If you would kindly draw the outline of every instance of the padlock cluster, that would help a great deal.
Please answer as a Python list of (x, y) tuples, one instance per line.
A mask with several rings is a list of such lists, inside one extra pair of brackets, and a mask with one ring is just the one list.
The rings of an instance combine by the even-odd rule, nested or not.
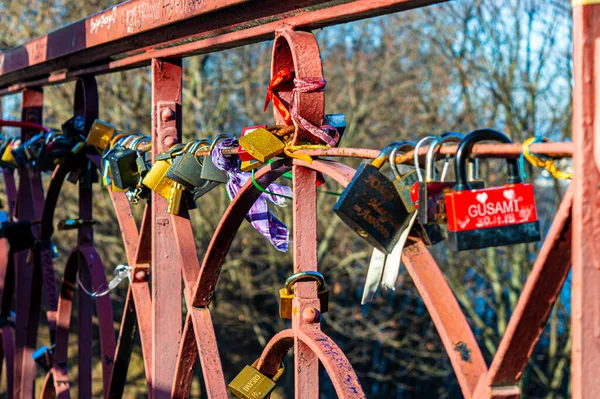
[(61, 162), (67, 155), (76, 154), (80, 152), (84, 145), (86, 135), (83, 118), (79, 116), (75, 116), (67, 121), (61, 126), (61, 130), (52, 130), (39, 133), (24, 142), (17, 138), (2, 138), (0, 146), (0, 166), (11, 169), (28, 167), (41, 172), (49, 172), (54, 170), (55, 166)]
[[(152, 190), (168, 201), (168, 213), (179, 214), (182, 202), (186, 203), (186, 209), (194, 209), (197, 200), (220, 184), (228, 182), (229, 177), (225, 171), (215, 166), (211, 153), (217, 143), (228, 138), (235, 139), (229, 135), (219, 135), (213, 139), (201, 139), (192, 141), (186, 144), (176, 144), (166, 151), (155, 156), (155, 162), (151, 164), (150, 153), (152, 142), (150, 137), (137, 134), (125, 134), (109, 123), (96, 119), (85, 142), (102, 152), (102, 182), (114, 192), (125, 192), (131, 203), (136, 204), (141, 200), (150, 198)], [(287, 156), (286, 151), (295, 136), (295, 127), (283, 125), (268, 126), (260, 125), (244, 128), (238, 142), (237, 153), (227, 155), (236, 158), (238, 172), (250, 172), (270, 162), (276, 157)], [(334, 114), (325, 116), (326, 125), (343, 135), (345, 127), (345, 118), (343, 114)]]
[[(459, 251), (539, 241), (541, 239), (532, 184), (523, 184), (516, 159), (508, 159), (508, 180), (505, 186), (485, 188), (485, 183), (477, 178), (476, 159), (470, 157), (473, 144), (482, 141), (493, 141), (501, 143), (512, 143), (506, 135), (490, 129), (479, 129), (465, 136), (458, 133), (445, 133), (439, 136), (428, 136), (417, 142), (395, 142), (384, 148), (374, 161), (362, 164), (334, 207), (338, 216), (361, 237), (385, 254), (401, 250), (408, 236), (418, 237), (427, 245), (433, 245), (447, 239), (450, 250)], [(437, 172), (435, 163), (441, 147), (447, 143), (459, 143), (455, 157), (448, 155), (444, 157), (444, 170), (441, 175)], [(399, 173), (395, 160), (399, 153), (413, 151), (415, 167), (403, 174)], [(444, 181), (445, 171), (450, 160), (454, 160), (456, 181)], [(379, 170), (388, 160), (395, 178), (390, 179)], [(425, 164), (425, 170), (421, 169), (420, 148), (428, 143)]]

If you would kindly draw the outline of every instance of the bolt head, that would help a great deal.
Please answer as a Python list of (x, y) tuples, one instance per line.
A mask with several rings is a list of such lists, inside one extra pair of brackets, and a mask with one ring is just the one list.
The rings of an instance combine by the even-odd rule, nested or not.
[(162, 120), (165, 121), (169, 121), (174, 119), (175, 115), (175, 114), (172, 110), (168, 108), (164, 108), (162, 111), (161, 116)]
[(170, 148), (176, 144), (178, 143), (178, 141), (175, 137), (169, 136), (164, 138), (163, 143), (164, 147), (168, 149), (169, 148)]
[(147, 280), (148, 275), (147, 274), (145, 271), (137, 271), (135, 275), (135, 279), (139, 281), (143, 281)]
[(320, 313), (316, 308), (312, 307), (307, 307), (302, 311), (303, 320), (308, 323), (316, 323), (320, 321)]

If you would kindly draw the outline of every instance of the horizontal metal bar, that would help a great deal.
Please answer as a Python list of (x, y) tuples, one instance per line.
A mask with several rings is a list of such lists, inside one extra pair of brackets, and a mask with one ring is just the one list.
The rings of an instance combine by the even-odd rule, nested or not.
[[(478, 144), (473, 147), (471, 153), (478, 158), (516, 158), (520, 156), (522, 152), (522, 144), (514, 143), (516, 144)], [(368, 159), (374, 159), (379, 155), (380, 150), (353, 148), (322, 148), (324, 149), (306, 150), (297, 151), (314, 156), (349, 157)], [(531, 153), (550, 156), (554, 158), (570, 158), (573, 153), (573, 144), (569, 142), (556, 142), (552, 143), (531, 144), (529, 148)], [(411, 151), (396, 157), (396, 163), (412, 163), (414, 155), (414, 151)], [(457, 149), (456, 145), (441, 147), (440, 154), (455, 154)], [(237, 154), (237, 148), (223, 149), (223, 154), (228, 155)], [(419, 150), (419, 156), (425, 156), (429, 147), (424, 147)], [(209, 151), (198, 151), (196, 154), (200, 156), (207, 155)]]
[(205, 6), (198, 8), (192, 5), (196, 0), (177, 2), (178, 8), (164, 0), (131, 0), (94, 15), (0, 54), (0, 95), (15, 92), (25, 87), (50, 85), (64, 82), (85, 74), (95, 75), (148, 65), (150, 59), (182, 56), (219, 51), (224, 49), (272, 39), (275, 30), (283, 24), (288, 24), (298, 29), (315, 29), (369, 17), (411, 9), (445, 1), (441, 0), (334, 0), (327, 1), (307, 0), (288, 1), (276, 0), (265, 0), (258, 2), (247, 2), (240, 0), (204, 0)]

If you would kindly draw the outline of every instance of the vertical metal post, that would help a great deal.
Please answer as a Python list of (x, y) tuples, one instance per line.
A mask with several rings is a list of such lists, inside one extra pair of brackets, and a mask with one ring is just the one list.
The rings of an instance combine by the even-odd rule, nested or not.
[[(294, 333), (294, 353), (295, 395), (296, 399), (317, 399), (319, 395), (319, 363), (317, 355), (303, 342), (298, 338), (298, 334), (301, 330), (314, 332), (320, 330), (320, 324), (311, 319), (311, 314), (318, 317), (319, 313), (314, 311), (320, 309), (319, 302), (317, 298), (317, 287), (315, 282), (299, 282), (295, 285), (293, 305), (294, 311), (292, 317), (292, 326)], [(293, 202), (294, 273), (317, 270), (317, 212), (316, 189), (316, 172), (299, 166), (293, 166), (293, 183), (294, 187)]]
[[(79, 301), (78, 328), (78, 397), (83, 398), (92, 397), (93, 326), (92, 320), (94, 304), (94, 299), (82, 291), (78, 289)], [(97, 85), (94, 76), (89, 76), (77, 80), (74, 103), (74, 114), (85, 118), (85, 130), (88, 132), (93, 122), (98, 116), (99, 105)], [(92, 175), (96, 171), (91, 161), (85, 161), (81, 166), (81, 175), (78, 183), (79, 189), (79, 218), (86, 220), (93, 220), (93, 192)], [(78, 247), (93, 247), (93, 235), (94, 231), (92, 225), (84, 225), (79, 228), (77, 238)], [(83, 252), (79, 256), (78, 273), (82, 284), (87, 287), (93, 287), (92, 271), (88, 269)]]
[[(33, 270), (33, 264), (28, 263), (28, 251), (21, 251), (15, 255), (16, 273), (16, 332), (15, 337), (16, 351), (15, 384), (15, 396), (21, 398), (32, 398), (35, 392), (36, 365), (31, 356), (36, 347), (41, 293), (32, 301), (31, 293)], [(40, 173), (24, 168), (19, 171), (18, 208), (15, 214), (19, 220), (35, 220), (41, 217), (44, 202), (42, 185)], [(42, 124), (43, 92), (41, 88), (22, 90), (22, 121)], [(21, 140), (26, 140), (38, 132), (28, 129), (22, 129)]]
[[(152, 290), (152, 317), (153, 351), (152, 390), (154, 399), (169, 398), (176, 369), (176, 363), (182, 332), (182, 286), (181, 267), (179, 260), (179, 252), (175, 243), (173, 227), (167, 210), (168, 202), (155, 192), (152, 192), (152, 255), (151, 268)], [(156, 154), (164, 151), (181, 140), (182, 63), (180, 59), (152, 59), (152, 115), (153, 163)]]
[(600, 365), (600, 278), (600, 173), (594, 158), (594, 145), (598, 145), (598, 136), (594, 137), (594, 128), (600, 135), (600, 115), (596, 113), (595, 105), (600, 101), (600, 78), (598, 65), (600, 61), (600, 2), (575, 0), (573, 6), (574, 46), (573, 139), (575, 147), (573, 157), (574, 172), (573, 233), (572, 261), (573, 265), (572, 284), (572, 334), (573, 338), (572, 361), (572, 391), (574, 399), (593, 398), (600, 398), (600, 380), (597, 375)]

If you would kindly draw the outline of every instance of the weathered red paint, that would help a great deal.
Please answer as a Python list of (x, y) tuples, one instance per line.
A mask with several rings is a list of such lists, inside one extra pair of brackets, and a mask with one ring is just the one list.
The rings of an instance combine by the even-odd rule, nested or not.
[[(36, 365), (31, 356), (37, 342), (38, 318), (41, 292), (32, 291), (33, 265), (27, 262), (28, 254), (26, 250), (15, 254), (16, 302), (15, 355), (15, 366), (14, 383), (15, 395), (21, 397), (31, 397), (34, 393), (34, 384), (36, 373)], [(36, 220), (40, 218), (43, 207), (44, 198), (41, 177), (39, 173), (25, 169), (19, 171), (19, 185), (16, 211), (16, 215), (19, 220)], [(41, 89), (25, 89), (22, 94), (22, 120), (42, 125), (43, 93)], [(22, 129), (21, 134), (22, 142), (38, 132), (37, 130)], [(38, 234), (38, 227), (34, 227), (34, 234)], [(35, 300), (31, 300), (33, 294)]]
[[(129, 51), (137, 51), (144, 47), (144, 55), (131, 57), (126, 64), (130, 69), (148, 64), (152, 58), (165, 58), (201, 52), (211, 52), (259, 41), (271, 40), (275, 30), (285, 23), (303, 29), (315, 29), (343, 22), (405, 10), (439, 2), (444, 0), (358, 0), (327, 5), (325, 0), (303, 0), (291, 2), (275, 0), (265, 0), (259, 5), (242, 0), (207, 0), (205, 9), (196, 7), (197, 2), (168, 3), (162, 9), (160, 0), (131, 0), (122, 4), (0, 54), (0, 88), (50, 75), (53, 83), (60, 82), (65, 69), (80, 69), (104, 62), (110, 62), (110, 58)], [(92, 67), (84, 74), (97, 74), (105, 68)], [(93, 24), (99, 27), (97, 31), (90, 31)], [(146, 18), (139, 18), (143, 10), (147, 14)], [(187, 3), (194, 6), (185, 10)], [(97, 23), (104, 18), (108, 23)], [(116, 9), (113, 23), (113, 9)], [(186, 23), (172, 24), (177, 21)]]
[(580, 399), (600, 397), (600, 382), (595, 371), (600, 368), (600, 347), (598, 340), (600, 329), (598, 322), (599, 313), (600, 271), (600, 186), (600, 171), (595, 166), (594, 147), (597, 143), (598, 138), (594, 136), (600, 124), (600, 115), (596, 114), (595, 106), (600, 100), (600, 77), (595, 74), (595, 64), (600, 63), (600, 52), (596, 52), (596, 44), (600, 39), (600, 4), (590, 4), (573, 6), (574, 38), (573, 48), (574, 72), (573, 110), (573, 141), (575, 146), (573, 157), (574, 176), (573, 181), (574, 192), (572, 221), (573, 225), (572, 271), (572, 299), (571, 312), (573, 345), (571, 362), (572, 390), (573, 398)]
[[(358, 0), (343, 2), (268, 0), (257, 5), (240, 0), (213, 0), (164, 4), (157, 0), (131, 0), (0, 55), (0, 95), (25, 89), (23, 119), (30, 123), (41, 123), (41, 87), (79, 78), (75, 95), (76, 111), (88, 115), (98, 105), (93, 75), (153, 64), (153, 150), (155, 154), (181, 137), (181, 56), (210, 52), (273, 38), (279, 29), (273, 55), (273, 72), (286, 65), (304, 77), (321, 77), (322, 73), (316, 43), (311, 33), (297, 32), (438, 2), (429, 0)], [(598, 175), (594, 162), (600, 167), (600, 104), (599, 100), (600, 52), (600, 5), (575, 5), (575, 39), (574, 143), (532, 144), (531, 152), (561, 157), (574, 155), (575, 177), (572, 190), (567, 193), (514, 312), (489, 371), (466, 320), (443, 275), (421, 242), (410, 242), (402, 258), (433, 319), (452, 364), (465, 397), (519, 398), (518, 379), (537, 341), (573, 258), (573, 394), (578, 398), (599, 396), (600, 385), (594, 374), (598, 360), (596, 311), (599, 241), (589, 237), (600, 237)], [(109, 295), (96, 300), (103, 364), (104, 396), (121, 397), (135, 334), (139, 330), (150, 397), (189, 397), (195, 359), (199, 356), (209, 398), (227, 398), (225, 383), (209, 307), (225, 255), (248, 209), (261, 193), (249, 182), (231, 202), (212, 239), (201, 267), (186, 209), (179, 215), (167, 215), (165, 201), (154, 194), (151, 208), (147, 208), (139, 232), (123, 193), (111, 193), (133, 278), (128, 291), (118, 347), (115, 348)], [(38, 250), (33, 267), (25, 262), (25, 254), (17, 254), (17, 336), (14, 348), (10, 326), (2, 329), (2, 353), (8, 363), (14, 355), (16, 397), (33, 395), (35, 367), (29, 355), (35, 346), (41, 291), (45, 296), (51, 341), (56, 330), (56, 360), (45, 382), (41, 397), (70, 397), (66, 349), (76, 275), (93, 291), (106, 283), (102, 264), (93, 246), (93, 231), (90, 225), (79, 230), (78, 243), (67, 264), (57, 313), (52, 289), (41, 288), (42, 275), (55, 273), (48, 249)], [(319, 305), (314, 282), (297, 283), (292, 328), (276, 335), (266, 347), (257, 367), (268, 376), (274, 376), (284, 355), (294, 346), (296, 397), (318, 398), (318, 360), (324, 365), (340, 398), (364, 398), (353, 368), (338, 347), (320, 331), (317, 317)], [(317, 270), (315, 171), (322, 172), (346, 187), (355, 170), (334, 162), (315, 160), (312, 165), (290, 159), (266, 166), (256, 173), (257, 183), (265, 187), (286, 171), (294, 169), (294, 271)], [(3, 170), (11, 214), (28, 219), (37, 218), (44, 199), (39, 173), (21, 170), (18, 202), (12, 172)], [(80, 323), (79, 396), (91, 397), (91, 299), (84, 295), (80, 298)], [(65, 163), (54, 172), (43, 209), (39, 238), (44, 241), (51, 239), (54, 209), (63, 180), (76, 163)], [(7, 256), (5, 240), (0, 240), (0, 297), (3, 312), (13, 293), (12, 264)], [(299, 112), (317, 125), (323, 113), (324, 93), (300, 94)], [(473, 147), (475, 157), (515, 158), (522, 153), (522, 145), (482, 145)], [(378, 150), (331, 148), (305, 151), (313, 156), (376, 158)], [(80, 218), (91, 219), (92, 191), (80, 186)], [(180, 307), (182, 275), (188, 312), (181, 337), (181, 313), (171, 311)], [(397, 157), (396, 162), (411, 163), (414, 155), (410, 152)], [(446, 146), (440, 154), (453, 154), (457, 147)], [(569, 253), (571, 228), (575, 247)], [(88, 157), (97, 167), (98, 155)], [(152, 272), (152, 294), (147, 279)], [(162, 114), (176, 117), (163, 119)]]
[[(167, 212), (167, 201), (155, 192), (152, 192), (151, 204), (152, 214), (151, 266), (152, 284), (151, 288), (152, 298), (152, 379), (152, 395), (154, 399), (169, 398), (176, 367), (176, 362), (182, 331), (182, 312), (172, 310), (181, 308), (181, 271), (178, 250), (172, 243), (174, 232), (170, 216)], [(155, 155), (168, 149), (167, 139), (177, 142), (181, 141), (182, 59), (164, 60), (155, 58), (152, 62), (152, 135), (153, 145), (152, 150), (153, 162)], [(163, 118), (163, 109), (170, 109), (171, 118)]]
[(571, 266), (571, 238), (572, 232), (571, 214), (573, 198), (573, 191), (571, 187), (566, 193), (559, 209), (517, 303), (502, 339), (490, 366), (488, 373), (480, 378), (474, 396), (476, 398), (490, 397), (495, 398), (502, 398), (508, 387), (512, 389), (513, 395), (518, 398), (520, 377), (544, 329), (548, 318), (562, 288)]

